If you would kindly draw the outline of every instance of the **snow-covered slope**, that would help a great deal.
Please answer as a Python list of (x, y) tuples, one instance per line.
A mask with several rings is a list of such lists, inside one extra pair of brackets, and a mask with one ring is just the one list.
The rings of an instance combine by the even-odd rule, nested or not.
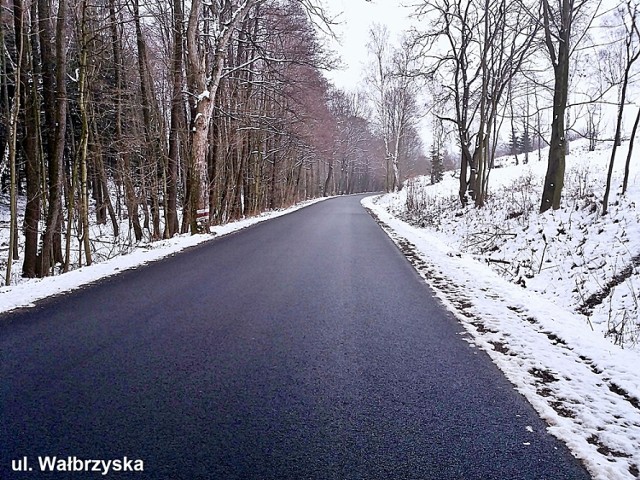
[[(415, 225), (424, 226), (455, 249), (487, 264), (504, 278), (529, 290), (539, 293), (561, 306), (583, 314), (585, 326), (594, 328), (618, 344), (632, 348), (640, 339), (640, 324), (638, 304), (640, 296), (640, 169), (637, 161), (632, 161), (628, 193), (623, 198), (619, 193), (628, 145), (619, 149), (608, 215), (601, 217), (602, 201), (610, 152), (606, 146), (594, 152), (587, 151), (586, 144), (575, 142), (568, 160), (562, 209), (539, 215), (538, 209), (546, 162), (534, 160), (527, 165), (514, 166), (513, 158), (503, 158), (498, 161), (504, 167), (493, 170), (490, 180), (490, 198), (485, 209), (460, 209), (457, 197), (458, 182), (449, 172), (444, 182), (431, 187), (424, 178), (414, 180), (400, 193), (388, 196), (380, 201), (389, 211)], [(421, 206), (412, 210), (407, 209), (407, 195), (417, 199)]]

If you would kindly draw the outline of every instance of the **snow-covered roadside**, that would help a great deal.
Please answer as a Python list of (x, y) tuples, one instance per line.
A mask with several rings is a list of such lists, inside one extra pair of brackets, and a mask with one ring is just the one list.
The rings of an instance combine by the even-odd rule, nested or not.
[(547, 162), (537, 161), (517, 165), (513, 156), (496, 158), (496, 168), (492, 170), (487, 202), (483, 208), (476, 208), (472, 205), (462, 208), (458, 197), (459, 181), (455, 172), (448, 172), (442, 182), (432, 185), (428, 178), (421, 177), (408, 181), (406, 187), (399, 192), (387, 195), (381, 201), (389, 212), (415, 226), (423, 227), (456, 249), (488, 265), (504, 279), (540, 294), (567, 310), (581, 313), (585, 319), (585, 324), (624, 348), (640, 346), (640, 219), (640, 163), (631, 162), (628, 192), (622, 196), (620, 189), (628, 144), (624, 143), (619, 149), (620, 157), (614, 168), (609, 214), (602, 216), (602, 203), (611, 147), (603, 143), (593, 152), (584, 141), (572, 142), (572, 153), (568, 156), (561, 209), (540, 214), (538, 209)]
[(237, 231), (258, 223), (284, 215), (329, 198), (325, 197), (302, 202), (288, 209), (268, 212), (258, 216), (249, 218), (219, 226), (211, 227), (211, 234), (193, 235), (188, 234), (177, 236), (171, 239), (146, 243), (141, 243), (131, 252), (125, 255), (120, 255), (103, 262), (95, 263), (88, 267), (82, 267), (64, 274), (42, 279), (25, 280), (17, 285), (0, 287), (0, 313), (18, 308), (32, 306), (35, 301), (79, 288), (87, 284), (119, 273), (168, 256), (185, 249)]
[(540, 294), (506, 281), (485, 264), (468, 255), (453, 249), (440, 238), (427, 230), (414, 227), (390, 214), (384, 206), (376, 204), (377, 197), (368, 197), (361, 202), (374, 216), (448, 308), (455, 313), (469, 335), (468, 340), (472, 347), (477, 346), (488, 352), (491, 358), (548, 423), (550, 432), (565, 442), (576, 456), (582, 460), (595, 479), (640, 479), (640, 373), (637, 367), (640, 362), (640, 351), (620, 349), (586, 326), (584, 318), (552, 302)]

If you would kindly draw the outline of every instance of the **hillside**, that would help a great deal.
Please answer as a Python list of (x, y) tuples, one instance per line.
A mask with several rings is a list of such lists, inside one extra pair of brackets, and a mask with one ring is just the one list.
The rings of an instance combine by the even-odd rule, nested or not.
[(542, 161), (532, 160), (528, 165), (515, 165), (513, 156), (500, 158), (490, 178), (490, 198), (485, 208), (460, 208), (457, 196), (457, 179), (450, 172), (440, 184), (430, 185), (427, 177), (410, 180), (404, 190), (381, 200), (391, 212), (413, 225), (424, 227), (458, 251), (488, 265), (502, 277), (526, 289), (540, 294), (562, 307), (583, 315), (586, 328), (592, 328), (608, 338), (614, 343), (627, 348), (636, 346), (640, 340), (639, 296), (640, 291), (640, 168), (637, 161), (631, 163), (630, 188), (624, 197), (619, 195), (628, 145), (623, 145), (617, 156), (610, 212), (601, 217), (601, 204), (611, 148), (605, 144), (592, 153), (588, 151), (586, 142), (574, 142), (568, 159), (562, 209), (542, 215), (538, 213), (539, 199), (546, 167), (544, 152)]

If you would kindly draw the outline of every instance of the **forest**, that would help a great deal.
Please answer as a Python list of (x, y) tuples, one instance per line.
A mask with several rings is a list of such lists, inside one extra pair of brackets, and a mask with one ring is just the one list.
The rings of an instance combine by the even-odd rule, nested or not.
[(385, 181), (378, 161), (383, 147), (373, 131), (362, 97), (333, 88), (321, 73), (336, 63), (319, 39), (319, 32), (330, 29), (331, 21), (322, 9), (303, 1), (184, 1), (2, 0), (0, 136), (3, 201), (10, 203), (10, 220), (2, 225), (8, 230), (6, 285), (11, 282), (13, 261), (22, 278), (43, 277), (92, 263), (97, 239), (91, 228), (108, 225), (115, 239), (130, 238), (130, 243), (171, 237), (179, 233), (204, 231), (208, 225), (219, 224), (323, 195), (383, 190)]

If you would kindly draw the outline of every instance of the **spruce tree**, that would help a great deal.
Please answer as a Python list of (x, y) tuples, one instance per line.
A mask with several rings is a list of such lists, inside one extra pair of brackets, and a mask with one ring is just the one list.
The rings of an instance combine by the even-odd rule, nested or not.
[(434, 143), (431, 148), (430, 154), (431, 166), (431, 183), (434, 184), (439, 182), (443, 180), (444, 172), (444, 165), (443, 156), (436, 144)]

